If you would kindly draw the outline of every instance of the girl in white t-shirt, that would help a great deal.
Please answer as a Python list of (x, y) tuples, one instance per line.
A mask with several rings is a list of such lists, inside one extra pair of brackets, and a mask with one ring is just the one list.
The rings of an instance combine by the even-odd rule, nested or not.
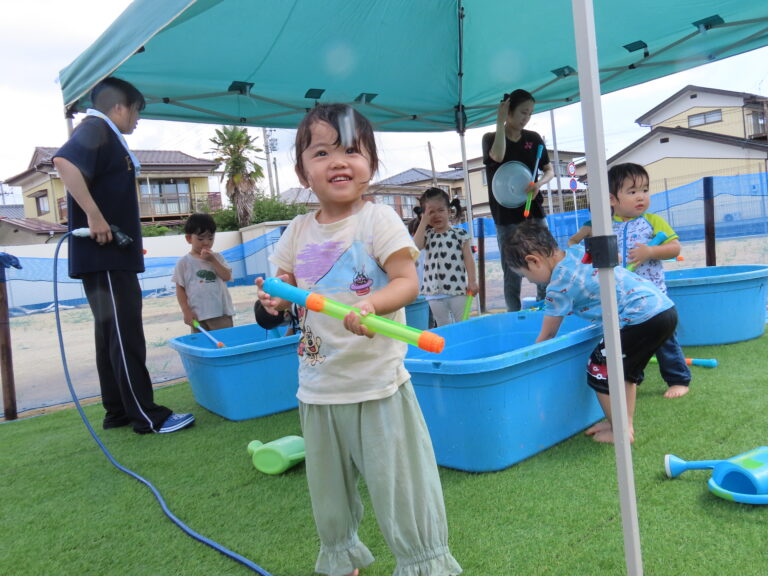
[(437, 326), (444, 325), (461, 321), (468, 293), (477, 294), (478, 290), (474, 261), (469, 235), (463, 228), (452, 227), (450, 218), (451, 203), (446, 192), (438, 188), (428, 188), (420, 198), (421, 211), (419, 223), (414, 234), (414, 241), (418, 248), (425, 251), (421, 292), (426, 297)]
[(184, 323), (192, 327), (192, 332), (199, 332), (192, 324), (195, 319), (206, 331), (233, 327), (234, 308), (226, 283), (232, 279), (232, 272), (221, 255), (212, 251), (217, 224), (209, 214), (195, 213), (187, 219), (184, 230), (186, 239), (191, 246), (191, 250), (177, 262), (172, 279), (176, 286), (177, 299), (183, 314)]
[[(402, 573), (448, 576), (461, 573), (461, 569), (449, 551), (446, 515), (440, 481), (431, 441), (404, 363), (407, 344), (368, 331), (353, 311), (341, 321), (317, 312), (305, 310), (300, 314), (301, 336), (299, 348), (299, 412), (305, 443), (307, 477), (315, 521), (321, 544), (315, 571), (331, 575), (355, 575), (374, 560), (368, 548), (358, 539), (358, 528), (364, 512), (357, 484), (361, 475), (365, 480), (380, 527)], [(359, 309), (362, 314), (372, 313), (405, 323), (404, 307), (419, 294), (414, 261), (419, 254), (401, 219), (390, 207), (368, 202), (362, 198), (378, 165), (373, 128), (363, 116), (344, 104), (325, 104), (312, 108), (299, 125), (296, 137), (296, 172), (303, 186), (310, 187), (319, 200), (319, 211), (295, 217), (277, 244), (271, 260), (278, 268), (277, 275), (285, 281)], [(263, 279), (257, 279), (261, 304), (272, 315), (288, 308), (291, 303), (262, 292)]]

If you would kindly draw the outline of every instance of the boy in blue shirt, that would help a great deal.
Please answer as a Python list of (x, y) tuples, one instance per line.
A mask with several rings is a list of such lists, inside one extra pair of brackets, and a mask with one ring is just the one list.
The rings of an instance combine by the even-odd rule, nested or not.
[[(680, 252), (680, 245), (677, 234), (661, 216), (647, 212), (650, 202), (648, 172), (639, 164), (623, 163), (612, 167), (608, 173), (610, 200), (613, 211), (612, 226), (618, 242), (620, 264), (625, 267), (633, 265), (636, 274), (653, 282), (662, 293), (667, 293), (662, 260), (676, 258)], [(691, 377), (683, 352), (674, 334), (655, 352), (661, 374), (668, 387), (664, 397), (676, 398), (688, 394)], [(668, 237), (662, 244), (655, 246), (648, 245), (660, 231)]]
[[(574, 314), (597, 324), (603, 323), (597, 269), (583, 262), (585, 253), (583, 246), (575, 244), (563, 252), (547, 228), (530, 220), (517, 227), (504, 246), (507, 260), (512, 268), (531, 282), (547, 284), (542, 327), (535, 342), (540, 342), (555, 337), (565, 316)], [(677, 324), (677, 314), (673, 302), (654, 285), (623, 268), (615, 267), (617, 301), (624, 372), (630, 441), (634, 441), (633, 419), (637, 386), (644, 378), (644, 369), (658, 348), (673, 334)], [(592, 352), (587, 367), (588, 384), (594, 389), (607, 420), (590, 427), (586, 433), (599, 442), (613, 442), (613, 434), (604, 340)]]

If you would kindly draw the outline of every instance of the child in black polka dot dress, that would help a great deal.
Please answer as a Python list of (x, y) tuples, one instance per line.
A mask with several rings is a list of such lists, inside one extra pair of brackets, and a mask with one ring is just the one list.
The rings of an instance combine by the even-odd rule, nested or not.
[(475, 264), (467, 231), (462, 228), (451, 227), (451, 203), (446, 192), (438, 188), (429, 188), (420, 198), (421, 215), (420, 220), (413, 237), (415, 244), (425, 253), (421, 293), (425, 295), (436, 323), (439, 326), (461, 321), (467, 294), (470, 290), (475, 295), (478, 290)]

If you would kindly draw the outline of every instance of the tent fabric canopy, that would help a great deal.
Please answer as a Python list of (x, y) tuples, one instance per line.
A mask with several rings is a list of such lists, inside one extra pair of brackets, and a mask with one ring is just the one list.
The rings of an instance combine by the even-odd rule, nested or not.
[[(282, 2), (259, 0), (136, 0), (83, 54), (61, 72), (60, 79), (66, 108), (72, 113), (86, 110), (90, 89), (105, 76), (116, 75), (136, 85), (147, 98), (146, 118), (192, 122), (294, 128), (314, 102), (349, 102), (361, 110), (380, 131), (447, 131), (457, 129), (457, 106), (463, 102), (467, 128), (492, 124), (501, 94), (522, 87), (535, 94), (538, 112), (579, 101), (579, 90), (571, 0), (526, 3), (503, 0), (439, 0), (418, 3), (411, 0), (323, 0), (293, 0)], [(763, 46), (768, 44), (768, 4), (738, 0), (645, 0), (641, 3), (622, 0), (595, 0), (595, 18), (603, 94)]]

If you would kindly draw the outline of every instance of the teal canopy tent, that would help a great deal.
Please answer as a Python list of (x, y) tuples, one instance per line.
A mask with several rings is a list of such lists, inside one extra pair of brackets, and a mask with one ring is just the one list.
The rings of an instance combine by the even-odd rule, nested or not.
[[(550, 0), (546, 2), (523, 2), (519, 0), (287, 0), (135, 0), (107, 31), (59, 75), (68, 115), (87, 109), (89, 90), (100, 80), (112, 74), (134, 83), (149, 99), (144, 118), (275, 127), (295, 127), (307, 109), (319, 102), (346, 102), (360, 109), (380, 131), (457, 131), (461, 136), (468, 204), (471, 209), (463, 135), (466, 128), (492, 124), (501, 94), (521, 87), (535, 94), (538, 112), (583, 100), (583, 123), (590, 180), (590, 200), (596, 238), (611, 233), (600, 95), (768, 45), (768, 2), (736, 0), (594, 0)], [(613, 269), (603, 266), (599, 271), (610, 388), (627, 572), (634, 576), (643, 574), (623, 381)]]
[[(94, 83), (111, 74), (134, 83), (149, 99), (142, 117), (180, 121), (294, 128), (306, 110), (320, 100), (354, 103), (382, 131), (448, 131), (462, 127), (463, 117), (456, 108), (463, 104), (467, 128), (491, 123), (501, 95), (521, 86), (535, 94), (538, 112), (580, 100), (571, 1), (524, 2), (509, 0), (362, 0), (351, 3), (346, 0), (196, 0), (135, 0), (92, 46), (60, 73), (65, 106), (71, 111), (83, 111), (88, 105), (88, 94)], [(768, 4), (745, 0), (644, 0), (640, 2), (597, 0), (595, 8), (601, 87), (606, 93), (762, 46), (768, 42)]]

